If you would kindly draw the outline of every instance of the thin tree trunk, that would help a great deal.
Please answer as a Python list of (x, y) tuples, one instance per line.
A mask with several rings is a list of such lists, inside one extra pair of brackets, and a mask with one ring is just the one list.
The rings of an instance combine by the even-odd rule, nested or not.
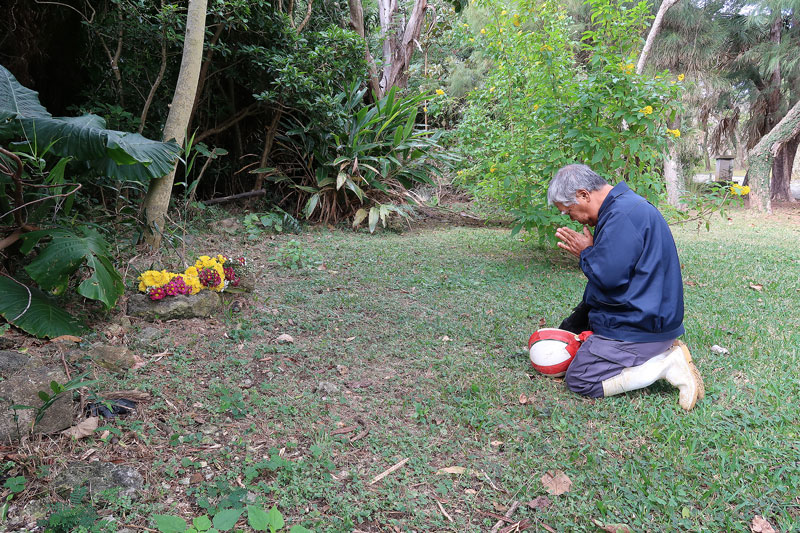
[[(183, 144), (196, 93), (202, 59), (207, 4), (207, 0), (189, 0), (182, 60), (175, 92), (162, 136), (166, 140), (174, 139), (179, 145)], [(163, 177), (151, 181), (143, 206), (146, 221), (145, 242), (154, 249), (159, 248), (164, 227), (164, 221), (169, 205), (176, 167), (170, 173)]]
[[(280, 107), (276, 107), (274, 113), (272, 121), (266, 132), (264, 147), (259, 164), (259, 168), (265, 168), (267, 163), (268, 159), (280, 121), (282, 111)], [(253, 190), (258, 190), (262, 188), (265, 173), (262, 172), (258, 174)]]
[(200, 101), (202, 96), (208, 72), (214, 52), (213, 46), (217, 43), (225, 26), (225, 22), (221, 22), (218, 26), (214, 34), (209, 42), (209, 48), (203, 61), (200, 71), (197, 90), (188, 124), (187, 125), (187, 131), (190, 129)]
[[(663, 169), (669, 204), (678, 207), (679, 203), (680, 178), (679, 173), (679, 166), (677, 156), (676, 140), (670, 142), (668, 150), (664, 157)], [(663, 17), (668, 10), (680, 0), (664, 0), (660, 6), (649, 32), (646, 41), (639, 58), (636, 69), (636, 73), (641, 75), (653, 44), (662, 27)], [(673, 129), (678, 126), (672, 125)]]
[[(428, 0), (415, 0), (412, 11), (401, 38), (396, 30), (392, 40), (394, 47), (390, 64), (384, 64), (384, 70), (382, 82), (383, 90), (388, 91), (392, 86), (405, 87), (408, 79), (408, 69), (415, 49), (419, 46), (418, 42), (428, 7)], [(385, 1), (393, 2), (397, 12), (396, 0), (380, 0), (381, 3)]]
[[(145, 126), (148, 113), (156, 92), (163, 78), (167, 64), (166, 31), (166, 26), (163, 27), (162, 34), (161, 61), (159, 72), (156, 79), (153, 84), (143, 107), (140, 119), (140, 124), (138, 130), (139, 134), (143, 132)], [(163, 0), (162, 0), (161, 5), (163, 10)]]
[(369, 85), (374, 95), (376, 101), (383, 97), (380, 85), (380, 79), (374, 59), (370, 52), (368, 42), (366, 38), (361, 0), (348, 0), (351, 28), (364, 40), (365, 52), (365, 57), (369, 73)]
[(673, 6), (680, 0), (664, 0), (661, 4), (652, 25), (638, 61), (636, 69), (637, 74), (641, 74), (643, 71), (645, 63), (656, 38), (660, 31), (664, 15)]
[(770, 173), (773, 158), (788, 141), (800, 134), (800, 101), (798, 101), (787, 114), (770, 132), (765, 135), (749, 153), (749, 164), (750, 206), (761, 211), (771, 212)]

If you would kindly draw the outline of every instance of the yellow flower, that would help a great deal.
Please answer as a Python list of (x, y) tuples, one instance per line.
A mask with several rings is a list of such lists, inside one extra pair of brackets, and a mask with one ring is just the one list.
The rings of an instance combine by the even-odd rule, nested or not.
[(731, 190), (732, 194), (739, 196), (746, 195), (750, 193), (750, 187), (748, 186), (742, 186), (738, 184), (734, 184), (731, 186)]
[(469, 39), (470, 42), (474, 42), (475, 39), (471, 37)]
[(685, 76), (684, 74), (679, 74), (677, 77), (677, 79), (679, 82), (684, 80)]
[(539, 104), (534, 104), (533, 109), (534, 111), (538, 110), (539, 106), (540, 108)]
[(443, 95), (446, 93), (441, 89), (437, 89), (436, 92), (437, 95)]
[(489, 170), (490, 173), (494, 173), (496, 170), (496, 166), (494, 165), (492, 165)]
[(469, 26), (469, 24), (465, 23), (463, 23), (462, 26), (466, 28), (470, 27)]
[(428, 109), (425, 105), (423, 108), (424, 113), (427, 113), (428, 111)]
[(681, 133), (679, 129), (667, 129), (667, 132), (677, 138), (681, 137)]
[(639, 112), (645, 115), (649, 115), (653, 113), (653, 107), (649, 105), (639, 110)]
[(519, 30), (517, 33), (518, 37), (520, 35), (522, 35), (522, 30)]
[(552, 46), (548, 45), (543, 45), (540, 49), (540, 51), (551, 51), (551, 53), (554, 49)]
[(489, 91), (490, 92), (494, 92), (496, 88), (495, 86), (494, 86), (490, 88)]
[(515, 27), (519, 27), (521, 24), (521, 22), (518, 14), (515, 14), (513, 18), (512, 22)]
[(481, 34), (486, 34), (486, 29), (484, 28), (483, 27), (480, 31)]
[(500, 28), (499, 31), (499, 33), (503, 33), (504, 29), (502, 28)]
[(506, 10), (502, 10), (501, 13), (501, 15), (506, 15), (507, 13), (507, 11)]

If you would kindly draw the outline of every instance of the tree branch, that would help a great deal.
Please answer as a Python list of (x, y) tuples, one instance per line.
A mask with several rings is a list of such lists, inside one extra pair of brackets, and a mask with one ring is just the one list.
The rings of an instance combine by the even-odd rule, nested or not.
[(260, 102), (255, 102), (246, 107), (239, 112), (216, 127), (206, 130), (195, 137), (195, 144), (211, 136), (219, 133), (236, 124), (245, 118), (254, 114)]
[(307, 12), (302, 22), (298, 25), (297, 30), (298, 33), (301, 33), (311, 17), (313, 1), (312, 0), (308, 0), (308, 5)]
[[(160, 84), (163, 78), (167, 64), (166, 31), (166, 26), (163, 26), (162, 31), (162, 59), (160, 69), (157, 77), (153, 84), (143, 107), (140, 119), (140, 123), (138, 131), (141, 135), (144, 129), (149, 108), (154, 98), (156, 91)], [(162, 0), (161, 5), (163, 10), (163, 0)]]
[(659, 8), (654, 21), (651, 27), (646, 41), (639, 58), (636, 69), (636, 74), (641, 74), (643, 71), (645, 63), (656, 38), (661, 29), (663, 18), (668, 9), (669, 9), (680, 0), (664, 0)]

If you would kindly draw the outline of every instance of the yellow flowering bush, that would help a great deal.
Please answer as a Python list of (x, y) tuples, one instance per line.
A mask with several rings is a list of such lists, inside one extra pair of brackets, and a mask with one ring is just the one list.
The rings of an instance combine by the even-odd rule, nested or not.
[(731, 187), (731, 193), (735, 195), (740, 196), (748, 195), (750, 192), (750, 186), (744, 186), (737, 184), (732, 184)]
[(653, 113), (653, 107), (650, 105), (648, 105), (638, 111), (641, 113), (645, 115), (649, 115)]

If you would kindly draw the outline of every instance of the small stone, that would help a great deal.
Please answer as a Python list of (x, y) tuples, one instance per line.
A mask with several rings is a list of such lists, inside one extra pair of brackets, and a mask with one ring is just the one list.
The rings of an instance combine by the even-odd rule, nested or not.
[(246, 388), (244, 389), (250, 388), (253, 386), (253, 382), (251, 379), (247, 378), (248, 379), (244, 379), (240, 384), (241, 388)]
[(191, 481), (190, 478), (191, 477), (186, 477), (182, 478), (177, 482), (181, 485), (189, 485)]
[(339, 387), (333, 383), (325, 381), (321, 381), (317, 386), (316, 391), (322, 394), (327, 395), (333, 395), (339, 393)]
[(53, 486), (56, 492), (66, 499), (76, 487), (87, 485), (91, 496), (103, 500), (105, 494), (109, 493), (113, 489), (118, 489), (118, 496), (126, 496), (132, 499), (138, 498), (144, 482), (140, 473), (132, 467), (124, 465), (116, 465), (112, 463), (96, 461), (89, 463), (74, 462), (69, 464), (65, 470), (59, 474), (53, 482)]
[(149, 326), (144, 328), (139, 332), (135, 336), (138, 341), (142, 344), (148, 345), (161, 336), (161, 330), (151, 326)]
[(289, 335), (284, 333), (277, 337), (276, 342), (276, 343), (281, 344), (292, 344), (295, 342), (294, 341), (293, 337)]
[(100, 366), (112, 372), (119, 373), (123, 373), (135, 366), (137, 362), (136, 359), (126, 346), (105, 345), (98, 343), (93, 345), (91, 349), (92, 359)]

